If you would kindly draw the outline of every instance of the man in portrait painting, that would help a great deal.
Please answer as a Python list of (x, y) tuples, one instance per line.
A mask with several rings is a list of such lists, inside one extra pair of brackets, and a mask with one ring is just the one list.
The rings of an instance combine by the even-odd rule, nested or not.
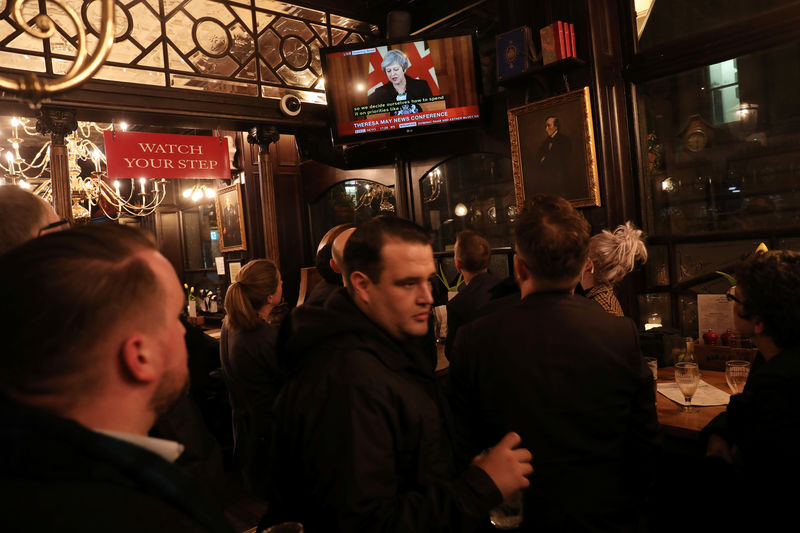
[(535, 163), (543, 178), (552, 183), (556, 189), (549, 191), (554, 194), (563, 195), (566, 180), (569, 179), (569, 172), (571, 164), (572, 146), (572, 140), (560, 131), (560, 121), (558, 117), (548, 116), (545, 121), (546, 138), (541, 144), (536, 155)]
[(231, 196), (236, 194), (231, 192), (225, 199), (225, 207), (222, 214), (223, 222), (223, 236), (225, 247), (240, 245), (242, 240), (241, 233), (238, 204), (232, 203)]

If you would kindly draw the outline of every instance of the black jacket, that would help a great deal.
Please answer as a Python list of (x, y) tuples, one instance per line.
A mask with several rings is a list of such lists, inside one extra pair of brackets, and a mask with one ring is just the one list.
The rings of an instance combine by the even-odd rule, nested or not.
[(323, 279), (315, 285), (308, 296), (303, 303), (303, 305), (322, 307), (329, 296), (338, 289), (342, 287), (342, 284), (335, 284)]
[(178, 467), (142, 448), (89, 430), (74, 422), (31, 408), (0, 399), (0, 531), (42, 533), (62, 532), (103, 533), (110, 531), (125, 533), (158, 532), (208, 532), (229, 533), (233, 531), (220, 513), (197, 489), (192, 479)]
[[(759, 354), (753, 365), (742, 394), (732, 395), (726, 411), (717, 416), (703, 431), (703, 442), (712, 433), (720, 435), (738, 450), (735, 473), (736, 486), (744, 499), (752, 504), (743, 509), (747, 516), (737, 513), (736, 517), (779, 529), (778, 525), (793, 515), (796, 505), (796, 491), (782, 487), (790, 487), (800, 474), (800, 460), (797, 452), (800, 434), (800, 348), (785, 349), (766, 362)], [(769, 513), (760, 512), (768, 507)], [(785, 499), (793, 500), (786, 505)]]
[(243, 469), (246, 481), (256, 490), (263, 489), (263, 478), (267, 463), (267, 454), (270, 440), (269, 433), (272, 421), (272, 406), (284, 381), (278, 366), (275, 350), (277, 329), (266, 323), (249, 331), (236, 331), (223, 324), (220, 342), (220, 357), (231, 404), (234, 436), (234, 453), (239, 467)]
[(418, 342), (397, 343), (366, 317), (342, 288), (329, 298), (325, 308), (302, 307), (293, 311), (292, 334), (282, 354), (295, 370), (277, 400), (270, 512), (261, 525), (288, 520), (301, 520), (307, 532), (380, 532), (469, 531), (486, 522), (489, 509), (502, 499), (498, 489), (483, 470), (472, 466), (458, 476), (454, 467), (446, 403), (438, 387), (430, 360), (414, 348)]
[(476, 276), (455, 296), (447, 304), (447, 322), (446, 353), (450, 353), (458, 329), (463, 325), (480, 316), (479, 312), (490, 300), (492, 296), (491, 289), (502, 280), (490, 273), (486, 272)]
[(501, 438), (507, 431), (515, 431), (522, 436), (522, 445), (532, 451), (534, 472), (526, 494), (525, 529), (543, 531), (624, 531), (634, 527), (642, 507), (635, 502), (647, 492), (654, 472), (657, 431), (653, 379), (639, 352), (637, 329), (631, 320), (611, 316), (594, 303), (582, 297), (561, 293), (539, 293), (530, 295), (514, 305), (461, 327), (450, 358), (450, 388), (453, 410), (460, 429), (461, 457), (465, 459)]

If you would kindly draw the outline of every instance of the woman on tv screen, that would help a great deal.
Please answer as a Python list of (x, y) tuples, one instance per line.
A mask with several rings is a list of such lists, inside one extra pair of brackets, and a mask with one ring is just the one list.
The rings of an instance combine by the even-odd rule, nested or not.
[(394, 49), (388, 51), (384, 56), (381, 67), (386, 74), (390, 83), (385, 83), (373, 91), (368, 97), (368, 104), (386, 104), (386, 111), (393, 115), (401, 115), (422, 112), (422, 106), (416, 100), (432, 97), (432, 93), (427, 81), (410, 77), (405, 74), (410, 65), (408, 58), (402, 51)]

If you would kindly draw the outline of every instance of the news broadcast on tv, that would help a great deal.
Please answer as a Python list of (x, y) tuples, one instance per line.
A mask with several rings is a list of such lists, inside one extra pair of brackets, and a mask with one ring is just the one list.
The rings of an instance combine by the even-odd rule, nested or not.
[(364, 46), (341, 51), (331, 51), (325, 54), (327, 95), (334, 122), (334, 132), (339, 139), (414, 128), (436, 126), (479, 118), (479, 106), (472, 37), (465, 35), (461, 36), (396, 43), (385, 46)]

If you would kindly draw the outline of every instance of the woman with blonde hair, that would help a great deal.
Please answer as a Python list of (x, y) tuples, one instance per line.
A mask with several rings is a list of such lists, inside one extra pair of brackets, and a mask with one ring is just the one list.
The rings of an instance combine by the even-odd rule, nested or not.
[(629, 221), (619, 226), (612, 232), (604, 230), (590, 239), (587, 262), (581, 278), (581, 285), (586, 292), (586, 297), (595, 301), (603, 307), (607, 312), (619, 316), (624, 316), (618, 300), (614, 292), (614, 286), (619, 282), (638, 265), (643, 264), (647, 259), (647, 252), (642, 235), (643, 233)]
[(220, 342), (220, 358), (232, 409), (234, 445), (234, 457), (243, 474), (244, 480), (253, 490), (259, 490), (263, 486), (266, 467), (269, 439), (268, 433), (272, 416), (271, 407), (282, 385), (275, 352), (277, 329), (268, 323), (268, 317), (272, 309), (282, 301), (282, 281), (275, 263), (266, 259), (257, 259), (249, 262), (242, 268), (233, 284), (228, 288), (224, 305), (227, 316), (223, 323)]

